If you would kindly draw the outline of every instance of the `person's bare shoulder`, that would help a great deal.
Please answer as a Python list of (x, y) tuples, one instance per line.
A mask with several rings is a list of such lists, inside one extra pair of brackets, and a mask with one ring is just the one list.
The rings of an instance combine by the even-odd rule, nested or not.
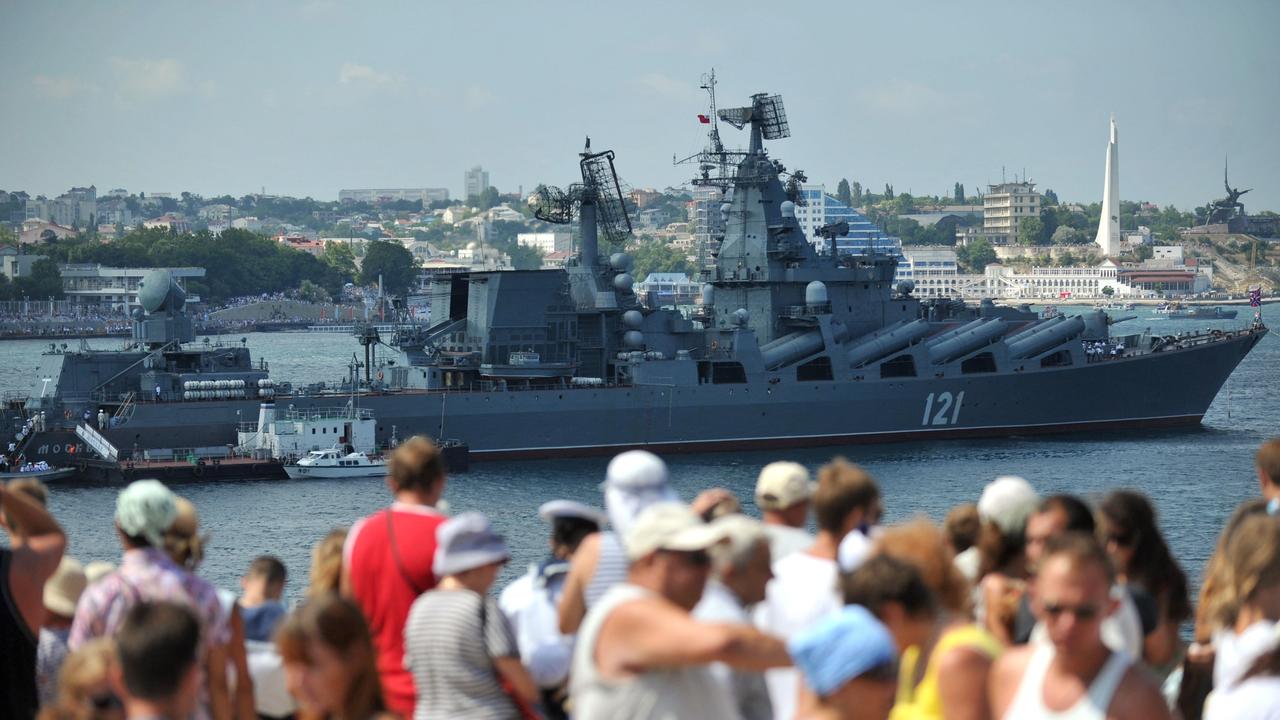
[(1010, 649), (993, 663), (988, 680), (988, 695), (994, 717), (1001, 717), (1012, 702), (1018, 687), (1030, 661), (1034, 648), (1027, 645)]
[(1163, 695), (1154, 679), (1146, 669), (1135, 664), (1129, 668), (1113, 696), (1107, 715), (1110, 720), (1168, 720), (1172, 717)]

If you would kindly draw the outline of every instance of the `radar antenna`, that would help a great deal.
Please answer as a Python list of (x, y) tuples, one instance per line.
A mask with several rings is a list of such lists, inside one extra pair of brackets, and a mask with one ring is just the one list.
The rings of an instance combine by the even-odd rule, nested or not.
[(568, 224), (581, 215), (582, 204), (587, 203), (594, 205), (597, 230), (605, 240), (620, 247), (625, 245), (632, 231), (628, 209), (614, 163), (615, 154), (612, 150), (592, 154), (588, 137), (580, 162), (582, 182), (572, 184), (566, 189), (548, 185), (538, 185), (527, 200), (536, 218), (554, 224)]

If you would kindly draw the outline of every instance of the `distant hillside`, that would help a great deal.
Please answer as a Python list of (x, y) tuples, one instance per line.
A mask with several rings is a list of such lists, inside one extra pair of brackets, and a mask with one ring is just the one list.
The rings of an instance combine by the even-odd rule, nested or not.
[[(1184, 237), (1182, 244), (1188, 255), (1213, 261), (1215, 285), (1230, 292), (1242, 292), (1249, 287), (1261, 284), (1267, 294), (1273, 294), (1280, 286), (1280, 241), (1260, 239), (1242, 233), (1223, 236), (1194, 236)], [(1256, 260), (1253, 254), (1255, 240), (1257, 245)], [(1251, 261), (1255, 262), (1254, 270), (1250, 271)]]

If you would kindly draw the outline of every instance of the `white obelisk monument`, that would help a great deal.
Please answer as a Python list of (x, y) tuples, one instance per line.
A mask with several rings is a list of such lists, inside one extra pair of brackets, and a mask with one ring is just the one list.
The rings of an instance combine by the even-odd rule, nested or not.
[(1114, 113), (1110, 120), (1110, 139), (1107, 147), (1103, 197), (1099, 227), (1095, 241), (1104, 256), (1111, 257), (1119, 254), (1121, 245), (1119, 185), (1118, 180), (1119, 169), (1118, 150), (1118, 135)]

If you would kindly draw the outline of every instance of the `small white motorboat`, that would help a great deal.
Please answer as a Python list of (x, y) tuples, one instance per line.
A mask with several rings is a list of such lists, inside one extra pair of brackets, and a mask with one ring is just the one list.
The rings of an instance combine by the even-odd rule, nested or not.
[(339, 479), (373, 477), (383, 477), (386, 473), (386, 461), (380, 458), (370, 458), (363, 452), (344, 453), (338, 447), (322, 450), (313, 450), (295, 463), (286, 464), (283, 469), (291, 479), (309, 479), (314, 478)]

